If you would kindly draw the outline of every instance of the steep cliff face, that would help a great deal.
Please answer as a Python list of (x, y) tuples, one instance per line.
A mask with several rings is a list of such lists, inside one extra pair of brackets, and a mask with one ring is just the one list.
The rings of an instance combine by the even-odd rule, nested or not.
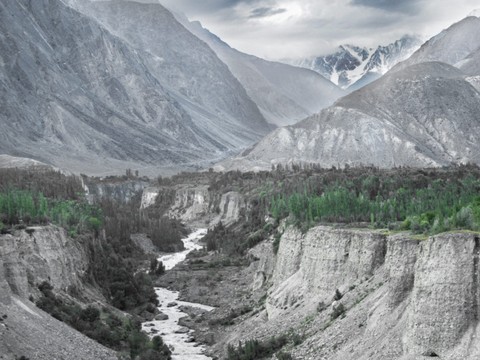
[(95, 180), (88, 178), (83, 181), (89, 202), (105, 198), (113, 199), (121, 203), (125, 203), (139, 199), (141, 209), (145, 209), (158, 203), (161, 207), (166, 207), (166, 214), (170, 217), (176, 218), (192, 226), (214, 226), (221, 221), (224, 225), (229, 225), (235, 222), (240, 218), (242, 210), (246, 208), (247, 204), (246, 197), (241, 192), (232, 190), (218, 191), (211, 189), (208, 183), (179, 184), (168, 186), (155, 186), (140, 178), (122, 181)]
[(343, 293), (351, 286), (366, 278), (371, 277), (376, 269), (383, 264), (386, 250), (386, 237), (379, 233), (345, 230), (338, 230), (325, 227), (316, 227), (303, 236), (296, 230), (288, 230), (283, 236), (279, 246), (277, 262), (273, 276), (273, 289), (267, 300), (266, 307), (270, 318), (281, 314), (281, 309), (290, 304), (294, 304), (300, 301), (315, 298), (315, 301), (329, 302), (337, 288)]
[[(463, 232), (441, 234), (421, 241), (405, 233), (390, 235), (377, 231), (341, 229), (318, 226), (304, 234), (292, 227), (287, 227), (282, 235), (276, 256), (269, 242), (261, 244), (251, 252), (260, 260), (253, 264), (252, 291), (267, 290), (265, 310), (236, 325), (219, 345), (254, 338), (265, 338), (294, 331), (306, 337), (303, 343), (290, 349), (294, 359), (390, 359), (415, 360), (437, 355), (444, 359), (477, 359), (480, 355), (480, 346), (478, 326), (479, 286), (479, 264), (480, 239), (478, 234)], [(338, 288), (340, 295), (335, 296)]]
[(171, 197), (172, 200), (168, 210), (168, 216), (179, 219), (183, 222), (192, 226), (212, 227), (221, 222), (225, 225), (229, 225), (237, 221), (240, 217), (242, 210), (246, 208), (247, 204), (246, 197), (238, 191), (232, 191), (220, 192), (210, 189), (208, 184), (201, 184), (193, 185), (183, 184), (168, 188), (162, 188), (150, 187), (144, 190), (142, 197), (142, 208), (150, 206), (154, 204), (157, 197)]
[(414, 274), (415, 270), (415, 266), (417, 259), (417, 250), (419, 245), (419, 241), (410, 239), (408, 236), (402, 235), (397, 236), (388, 237), (388, 249), (386, 259), (387, 268), (386, 272), (389, 278), (388, 286), (387, 307), (394, 308), (404, 301), (413, 288), (415, 278)]
[(206, 185), (198, 185), (200, 186), (177, 188), (175, 191), (175, 200), (173, 205), (170, 210), (170, 214), (175, 217), (179, 217), (183, 221), (188, 222), (193, 221), (206, 216), (211, 202), (210, 194)]
[(34, 227), (28, 228), (28, 232), (23, 230), (16, 232), (12, 235), (0, 235), (0, 256), (3, 260), (3, 266), (0, 270), (13, 293), (23, 298), (27, 298), (31, 295), (38, 292), (37, 285), (44, 281), (48, 281), (56, 289), (66, 291), (73, 286), (79, 289), (83, 288), (81, 278), (88, 266), (88, 260), (84, 249), (75, 241), (68, 237), (65, 230), (54, 226)]
[(153, 205), (155, 202), (160, 192), (157, 188), (153, 187), (148, 187), (144, 189), (143, 190), (141, 198), (141, 206), (140, 204), (141, 209), (143, 209)]
[[(479, 238), (473, 235), (460, 235), (450, 234), (432, 238), (422, 244), (415, 268), (415, 277), (414, 286), (411, 296), (411, 309), (406, 334), (405, 349), (408, 353), (417, 354), (433, 348), (438, 354), (449, 354), (454, 347), (459, 347), (456, 353), (465, 357), (473, 356), (469, 348), (473, 345), (477, 348), (480, 344), (473, 339), (477, 336), (479, 294), (478, 273), (480, 242)], [(479, 352), (474, 351), (478, 359)], [(460, 341), (465, 337), (465, 341)]]

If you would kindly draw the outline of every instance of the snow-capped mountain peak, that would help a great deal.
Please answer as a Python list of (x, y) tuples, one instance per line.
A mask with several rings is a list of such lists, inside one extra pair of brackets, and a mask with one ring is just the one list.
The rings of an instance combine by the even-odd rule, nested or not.
[(341, 45), (335, 53), (329, 55), (316, 57), (297, 61), (291, 61), (292, 64), (314, 70), (342, 88), (356, 89), (361, 87), (376, 79), (384, 74), (399, 62), (403, 61), (419, 48), (422, 42), (419, 38), (406, 35), (400, 39), (386, 46), (379, 46), (375, 49), (350, 45)]

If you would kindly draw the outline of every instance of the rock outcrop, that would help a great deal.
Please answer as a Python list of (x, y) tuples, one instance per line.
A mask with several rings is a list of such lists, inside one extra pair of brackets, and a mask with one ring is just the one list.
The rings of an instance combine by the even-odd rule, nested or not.
[(11, 300), (11, 292), (10, 287), (6, 279), (4, 270), (3, 258), (0, 257), (0, 304), (6, 305), (10, 304)]
[[(433, 237), (421, 244), (420, 253), (415, 267), (414, 278), (414, 286), (411, 295), (411, 308), (406, 335), (405, 348), (408, 353), (419, 354), (429, 351), (434, 351), (443, 357), (452, 349), (459, 345), (462, 338), (469, 332), (468, 337), (475, 337), (478, 323), (479, 289), (479, 281), (478, 277), (479, 265), (480, 240), (478, 236), (470, 235), (447, 234)], [(472, 356), (465, 351), (463, 356)], [(480, 345), (475, 340), (473, 344)]]

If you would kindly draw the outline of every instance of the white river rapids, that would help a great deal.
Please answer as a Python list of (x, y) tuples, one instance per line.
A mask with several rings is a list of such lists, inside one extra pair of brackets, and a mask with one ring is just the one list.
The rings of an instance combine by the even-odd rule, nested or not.
[[(179, 309), (179, 306), (188, 306), (210, 311), (214, 308), (199, 304), (180, 301), (178, 299), (180, 293), (163, 288), (155, 288), (156, 293), (160, 304), (158, 308), (162, 313), (168, 316), (168, 319), (160, 321), (154, 320), (142, 324), (142, 329), (152, 337), (156, 335), (161, 335), (165, 343), (172, 349), (172, 360), (210, 360), (211, 358), (204, 355), (205, 347), (192, 341), (191, 330), (181, 327), (178, 323), (178, 319), (188, 315)], [(188, 253), (195, 249), (200, 249), (203, 247), (197, 243), (206, 233), (207, 229), (199, 229), (191, 234), (183, 240), (186, 250), (176, 253), (162, 256), (157, 260), (162, 261), (167, 271), (171, 269), (179, 263), (185, 260)], [(172, 303), (177, 304), (172, 307)]]

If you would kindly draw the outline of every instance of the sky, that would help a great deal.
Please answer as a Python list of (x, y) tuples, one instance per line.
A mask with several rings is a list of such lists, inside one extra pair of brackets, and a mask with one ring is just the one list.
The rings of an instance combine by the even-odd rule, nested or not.
[(388, 44), (407, 34), (419, 36), (425, 40), (470, 14), (474, 10), (480, 8), (480, 0), (158, 0), (166, 7), (185, 14), (190, 20), (198, 20), (205, 27), (225, 41), (231, 46), (241, 51), (271, 60), (288, 59), (297, 59), (330, 53), (340, 44), (350, 44), (369, 47)]

